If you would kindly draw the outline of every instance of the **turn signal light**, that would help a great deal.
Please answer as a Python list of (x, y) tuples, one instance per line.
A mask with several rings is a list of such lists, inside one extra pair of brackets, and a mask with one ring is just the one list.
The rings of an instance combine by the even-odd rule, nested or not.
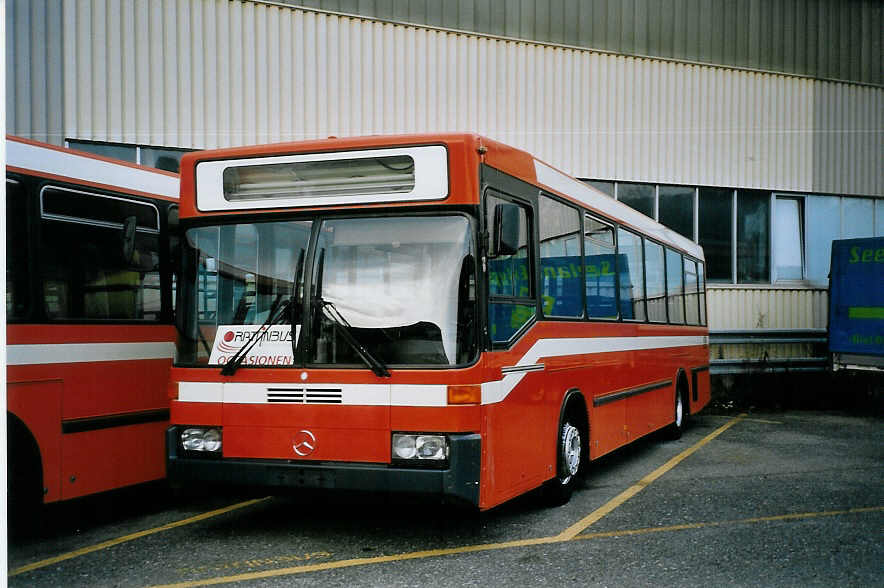
[(449, 405), (481, 404), (481, 385), (449, 385), (447, 389), (447, 400)]

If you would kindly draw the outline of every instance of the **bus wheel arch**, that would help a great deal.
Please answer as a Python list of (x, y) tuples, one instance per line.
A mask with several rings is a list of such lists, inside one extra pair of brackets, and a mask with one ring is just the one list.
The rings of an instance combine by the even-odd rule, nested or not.
[(7, 471), (9, 522), (12, 530), (22, 527), (33, 517), (42, 505), (44, 492), (42, 458), (37, 441), (26, 425), (13, 413), (7, 412)]
[(669, 438), (674, 440), (679, 439), (684, 431), (690, 413), (689, 394), (689, 385), (686, 371), (681, 367), (676, 375), (675, 382), (673, 399), (674, 405), (674, 420), (669, 426), (666, 431)]
[(560, 505), (568, 502), (580, 476), (585, 473), (589, 457), (589, 424), (586, 400), (578, 389), (571, 389), (566, 393), (561, 405), (556, 433), (556, 453), (555, 476), (545, 485), (545, 492), (548, 502), (553, 505)]

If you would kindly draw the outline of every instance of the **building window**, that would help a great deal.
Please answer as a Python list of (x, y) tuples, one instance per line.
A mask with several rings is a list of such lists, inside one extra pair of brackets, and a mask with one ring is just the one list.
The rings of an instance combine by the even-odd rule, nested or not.
[(65, 142), (69, 148), (101, 156), (134, 163), (175, 173), (179, 173), (181, 156), (192, 150), (186, 149), (97, 142), (69, 139)]
[(691, 240), (694, 240), (694, 203), (695, 189), (690, 187), (674, 186), (659, 186), (659, 222)]
[(615, 186), (614, 182), (607, 181), (587, 180), (582, 180), (587, 184), (592, 187), (597, 189), (607, 195), (613, 198), (615, 194)]
[(804, 243), (803, 226), (802, 200), (797, 198), (777, 197), (775, 201), (773, 224), (773, 244), (772, 251), (774, 258), (774, 281), (781, 280), (800, 280), (804, 277), (803, 270), (804, 265), (803, 260)]
[(707, 278), (711, 281), (733, 282), (732, 250), (733, 240), (733, 190), (716, 188), (700, 188), (698, 205), (699, 227), (699, 243), (703, 248), (708, 270)]
[(651, 218), (656, 218), (655, 211), (655, 186), (650, 184), (637, 184), (617, 183), (617, 199), (622, 202)]
[(742, 283), (762, 283), (770, 281), (770, 238), (770, 193), (753, 190), (738, 190), (737, 195), (737, 282)]
[(874, 201), (867, 198), (842, 198), (841, 237), (843, 239), (869, 237), (874, 235), (874, 224), (875, 220)]

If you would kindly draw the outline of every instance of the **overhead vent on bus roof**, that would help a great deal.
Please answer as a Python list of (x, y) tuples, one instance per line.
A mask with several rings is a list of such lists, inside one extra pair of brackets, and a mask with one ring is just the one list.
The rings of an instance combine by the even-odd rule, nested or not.
[(415, 164), (411, 156), (405, 154), (378, 157), (309, 161), (293, 161), (281, 163), (227, 167), (223, 172), (223, 188), (224, 198), (229, 201), (334, 196), (344, 197), (358, 195), (391, 194), (412, 192), (415, 185)]
[(249, 157), (198, 160), (194, 168), (197, 210), (206, 211), (254, 210), (440, 200), (449, 195), (448, 152), (444, 145), (391, 146), (369, 149), (329, 152), (271, 155), (259, 154)]

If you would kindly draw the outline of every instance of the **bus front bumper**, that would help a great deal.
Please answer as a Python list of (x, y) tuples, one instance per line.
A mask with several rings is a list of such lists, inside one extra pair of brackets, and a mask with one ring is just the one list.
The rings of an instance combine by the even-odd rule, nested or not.
[(479, 484), (481, 461), (481, 436), (477, 434), (452, 434), (448, 436), (450, 449), (447, 467), (440, 469), (383, 464), (344, 463), (340, 462), (303, 462), (276, 460), (189, 457), (180, 454), (178, 442), (178, 428), (174, 426), (167, 429), (167, 475), (171, 483), (178, 485), (202, 483), (274, 488), (295, 488), (389, 492), (438, 496), (479, 506)]

